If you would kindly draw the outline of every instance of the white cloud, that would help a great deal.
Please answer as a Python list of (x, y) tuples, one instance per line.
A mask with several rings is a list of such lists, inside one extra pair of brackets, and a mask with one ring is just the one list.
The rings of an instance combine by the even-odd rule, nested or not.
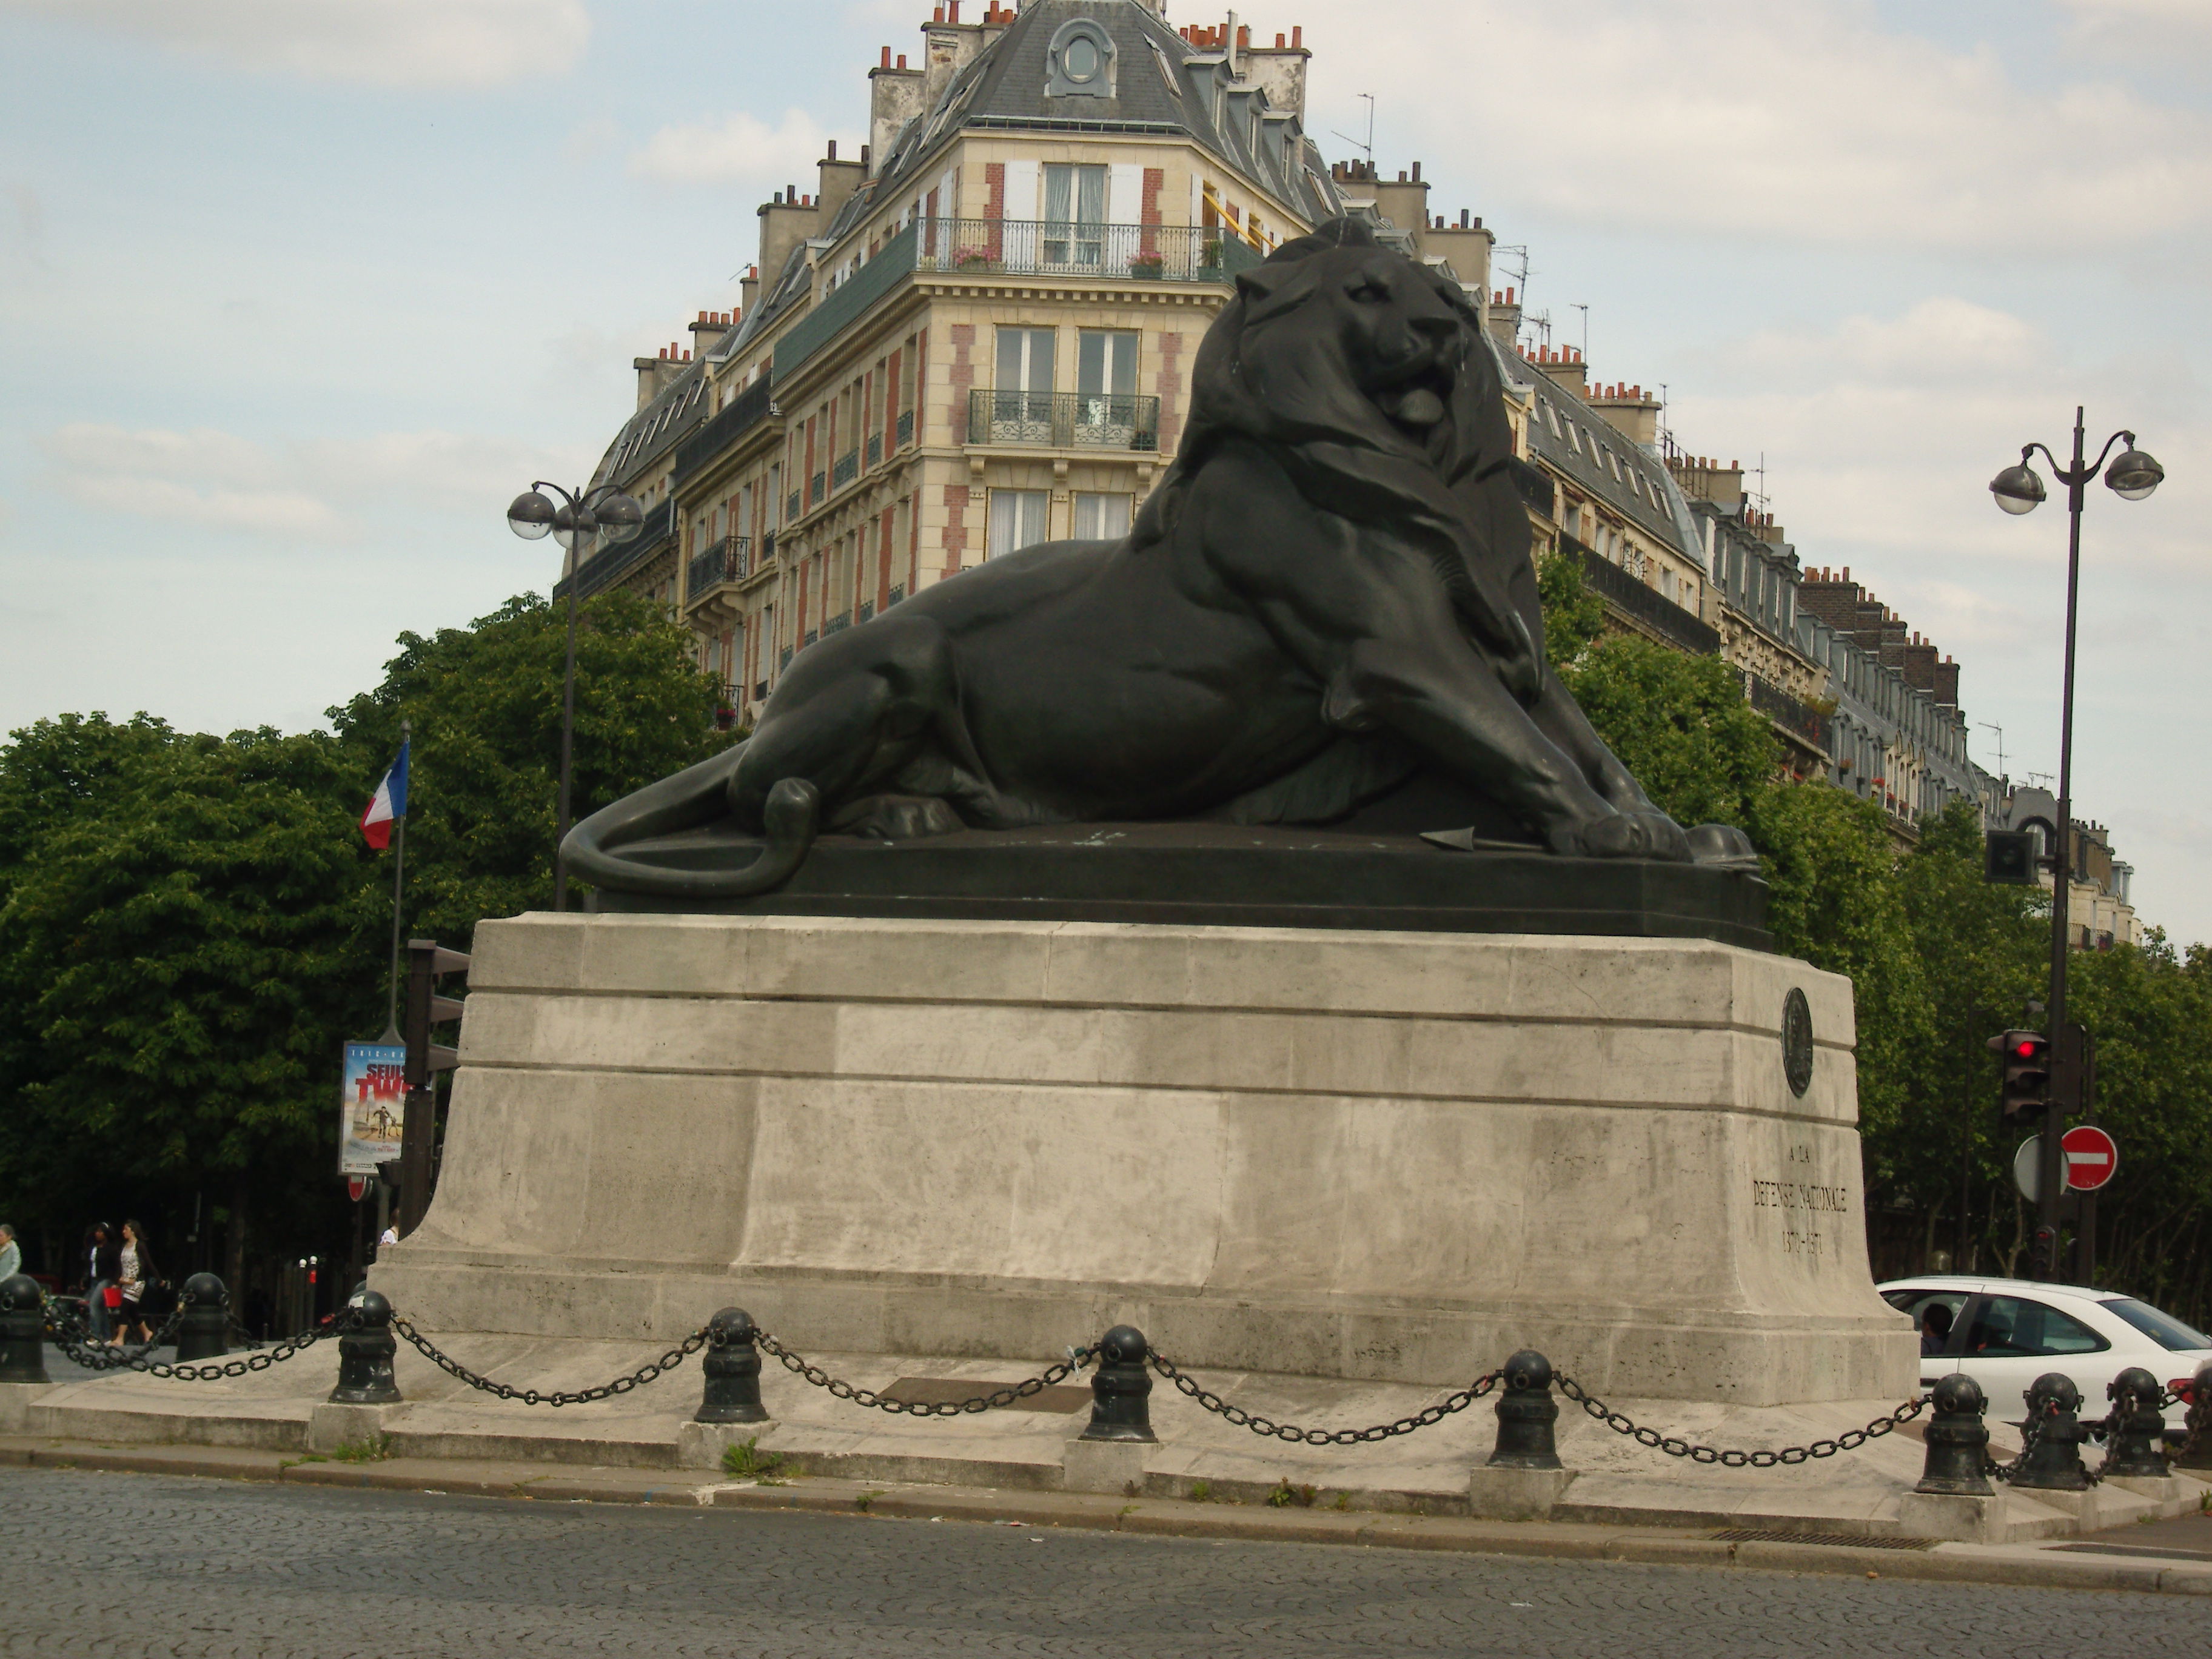
[[(2212, 447), (2212, 431), (2169, 389), (2127, 363), (2069, 362), (2042, 331), (2013, 314), (1948, 296), (1930, 298), (1891, 317), (1851, 316), (1826, 329), (1760, 331), (1710, 354), (1698, 379), (1711, 390), (1675, 398), (1668, 418), (1687, 448), (1751, 461), (1763, 453), (1775, 508), (1808, 563), (1877, 561), (1862, 573), (1893, 601), (1908, 592), (1925, 604), (1924, 615), (1960, 643), (2004, 641), (2039, 623), (2009, 600), (2003, 572), (2053, 564), (2063, 556), (2063, 535), (2043, 532), (2056, 507), (2024, 524), (1994, 511), (1985, 484), (2031, 439), (2064, 451), (2074, 409), (2051, 392), (2055, 383), (2089, 404), (2094, 447), (2122, 419), (2136, 423), (2146, 446), (2169, 463)], [(2212, 481), (2176, 475), (2148, 504), (2124, 505), (2097, 490), (2098, 564), (2106, 573), (2197, 583), (2205, 567), (2198, 526), (2212, 503)]]
[(1322, 91), (1348, 106), (1352, 88), (1389, 88), (1381, 126), (1392, 151), (1471, 159), (1486, 191), (1589, 223), (1821, 243), (1977, 250), (2157, 240), (2212, 221), (2212, 114), (2158, 103), (2126, 87), (2075, 71), (2054, 92), (2022, 86), (1988, 49), (1960, 52), (1923, 37), (1883, 30), (1871, 8), (1837, 0), (1715, 0), (1693, 7), (1655, 7), (1632, 0), (1570, 0), (1536, 8), (1512, 0), (1471, 0), (1447, 10), (1319, 0), (1322, 18), (1306, 17)]
[(254, 70), (288, 73), (313, 79), (402, 87), (480, 87), (567, 72), (579, 60), (590, 34), (590, 20), (582, 0), (6, 0), (6, 3), (221, 58)]
[(589, 459), (507, 441), (441, 431), (378, 434), (359, 439), (307, 439), (277, 447), (217, 430), (137, 430), (81, 422), (63, 428), (41, 443), (62, 492), (87, 507), (160, 521), (292, 540), (353, 543), (369, 534), (371, 516), (381, 526), (427, 513), (477, 516), (491, 525), (512, 496), (535, 477), (575, 476)]
[(2139, 58), (2170, 47), (2212, 44), (2212, 9), (2201, 0), (2058, 0), (2073, 18), (2079, 37), (2102, 48), (2126, 52)]
[(662, 127), (629, 161), (631, 175), (679, 183), (750, 183), (766, 189), (794, 183), (811, 191), (815, 164), (823, 155), (827, 136), (821, 125), (804, 111), (791, 109), (773, 128), (747, 113), (734, 113), (719, 121)]

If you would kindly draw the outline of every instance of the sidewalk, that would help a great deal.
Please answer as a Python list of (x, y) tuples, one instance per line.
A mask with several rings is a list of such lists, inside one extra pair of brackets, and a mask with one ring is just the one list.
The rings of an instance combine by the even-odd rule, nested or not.
[(1332, 1544), (1495, 1555), (1748, 1569), (2079, 1589), (2114, 1589), (2212, 1596), (2212, 1520), (2195, 1516), (2128, 1530), (2146, 1535), (2141, 1553), (2108, 1536), (2021, 1547), (1840, 1540), (1830, 1543), (1717, 1535), (1711, 1530), (1562, 1522), (1511, 1522), (1443, 1516), (1385, 1515), (1353, 1511), (799, 1476), (787, 1480), (736, 1480), (705, 1472), (590, 1467), (550, 1468), (540, 1462), (395, 1457), (356, 1463), (264, 1449), (173, 1445), (120, 1447), (19, 1436), (0, 1437), (0, 1467), (141, 1473), (477, 1496), (520, 1501), (666, 1504), (725, 1512), (801, 1511), (861, 1519), (1068, 1528), (1191, 1538)]
[[(1631, 1548), (1662, 1557), (1765, 1565), (1850, 1560), (1880, 1572), (1882, 1559), (2021, 1561), (2074, 1583), (2116, 1571), (2108, 1546), (2065, 1552), (2121, 1527), (2130, 1572), (2191, 1577), (2194, 1559), (2134, 1558), (2135, 1539), (2200, 1505), (2207, 1482), (2108, 1482), (2086, 1495), (2004, 1490), (1992, 1501), (1914, 1498), (1925, 1450), (1916, 1422), (1837, 1456), (1767, 1470), (1729, 1470), (1671, 1457), (1619, 1435), (1562, 1400), (1558, 1476), (1486, 1469), (1498, 1427), (1489, 1399), (1413, 1434), (1349, 1446), (1316, 1447), (1261, 1437), (1207, 1413), (1163, 1381), (1150, 1395), (1156, 1445), (1081, 1443), (1090, 1390), (1073, 1382), (1006, 1410), (937, 1419), (886, 1414), (839, 1400), (767, 1359), (760, 1381), (770, 1422), (731, 1429), (692, 1424), (703, 1381), (696, 1358), (647, 1386), (595, 1404), (537, 1408), (474, 1392), (403, 1344), (395, 1369), (404, 1403), (379, 1407), (329, 1406), (338, 1352), (331, 1341), (235, 1380), (189, 1382), (57, 1369), (52, 1389), (0, 1389), (0, 1431), (28, 1455), (155, 1460), (145, 1466), (307, 1480), (643, 1501), (844, 1507), (871, 1491), (939, 1512), (1088, 1525), (1199, 1526), (1200, 1534), (1313, 1536), (1426, 1547), (1601, 1553)], [(1388, 1422), (1434, 1404), (1446, 1390), (1255, 1373), (1205, 1373), (1202, 1385), (1275, 1420), (1331, 1429)], [(579, 1389), (634, 1370), (663, 1346), (440, 1333), (434, 1340), (461, 1364), (519, 1389)], [(1781, 1447), (1832, 1437), (1886, 1413), (1887, 1401), (1758, 1410), (1692, 1401), (1613, 1401), (1638, 1421), (1717, 1447)], [(943, 1356), (818, 1353), (809, 1358), (859, 1387), (948, 1401), (989, 1391), (1042, 1367)], [(739, 1486), (721, 1472), (724, 1448), (750, 1439), (793, 1484)], [(2010, 1456), (2014, 1430), (1993, 1420), (1996, 1455)], [(386, 1455), (371, 1463), (339, 1461), (372, 1449)]]

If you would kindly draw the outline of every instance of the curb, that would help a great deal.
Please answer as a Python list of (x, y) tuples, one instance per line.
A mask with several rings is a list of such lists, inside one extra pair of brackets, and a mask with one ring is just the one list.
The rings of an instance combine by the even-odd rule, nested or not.
[(175, 1445), (118, 1445), (0, 1437), (0, 1467), (177, 1475), (327, 1487), (478, 1496), (519, 1501), (670, 1505), (745, 1513), (793, 1512), (869, 1519), (1022, 1525), (1230, 1541), (1346, 1545), (1497, 1556), (1844, 1575), (1876, 1578), (2212, 1596), (2212, 1559), (2197, 1566), (2147, 1558), (2070, 1556), (2018, 1547), (1943, 1544), (1924, 1550), (1762, 1540), (1730, 1543), (1688, 1530), (1201, 1504), (1178, 1500), (801, 1477), (789, 1483), (735, 1481), (707, 1471), (552, 1468), (542, 1464), (399, 1457), (360, 1464), (261, 1449)]

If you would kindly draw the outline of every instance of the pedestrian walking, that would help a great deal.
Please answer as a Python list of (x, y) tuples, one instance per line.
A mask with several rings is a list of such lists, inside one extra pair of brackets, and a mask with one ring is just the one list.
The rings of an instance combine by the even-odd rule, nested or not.
[(154, 1334), (146, 1316), (145, 1297), (158, 1279), (142, 1224), (127, 1218), (123, 1225), (122, 1241), (118, 1255), (117, 1289), (119, 1301), (112, 1343), (119, 1347), (135, 1328), (139, 1333), (136, 1340), (150, 1344)]
[(10, 1224), (0, 1223), (0, 1283), (15, 1276), (22, 1272), (22, 1257), (15, 1231)]
[(84, 1285), (87, 1334), (92, 1340), (104, 1342), (109, 1339), (112, 1325), (112, 1311), (120, 1306), (115, 1282), (119, 1267), (119, 1250), (105, 1223), (94, 1223), (86, 1235), (86, 1275)]

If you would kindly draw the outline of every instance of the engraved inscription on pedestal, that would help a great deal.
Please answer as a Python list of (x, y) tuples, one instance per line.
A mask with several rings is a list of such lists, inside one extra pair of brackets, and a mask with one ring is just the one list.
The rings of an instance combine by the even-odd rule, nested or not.
[(1784, 1254), (1812, 1259), (1835, 1258), (1840, 1255), (1841, 1240), (1834, 1218), (1847, 1218), (1855, 1212), (1850, 1188), (1802, 1178), (1813, 1175), (1814, 1148), (1806, 1142), (1790, 1144), (1787, 1155), (1790, 1173), (1787, 1178), (1752, 1179), (1753, 1207), (1782, 1210), (1784, 1224), (1780, 1235)]

